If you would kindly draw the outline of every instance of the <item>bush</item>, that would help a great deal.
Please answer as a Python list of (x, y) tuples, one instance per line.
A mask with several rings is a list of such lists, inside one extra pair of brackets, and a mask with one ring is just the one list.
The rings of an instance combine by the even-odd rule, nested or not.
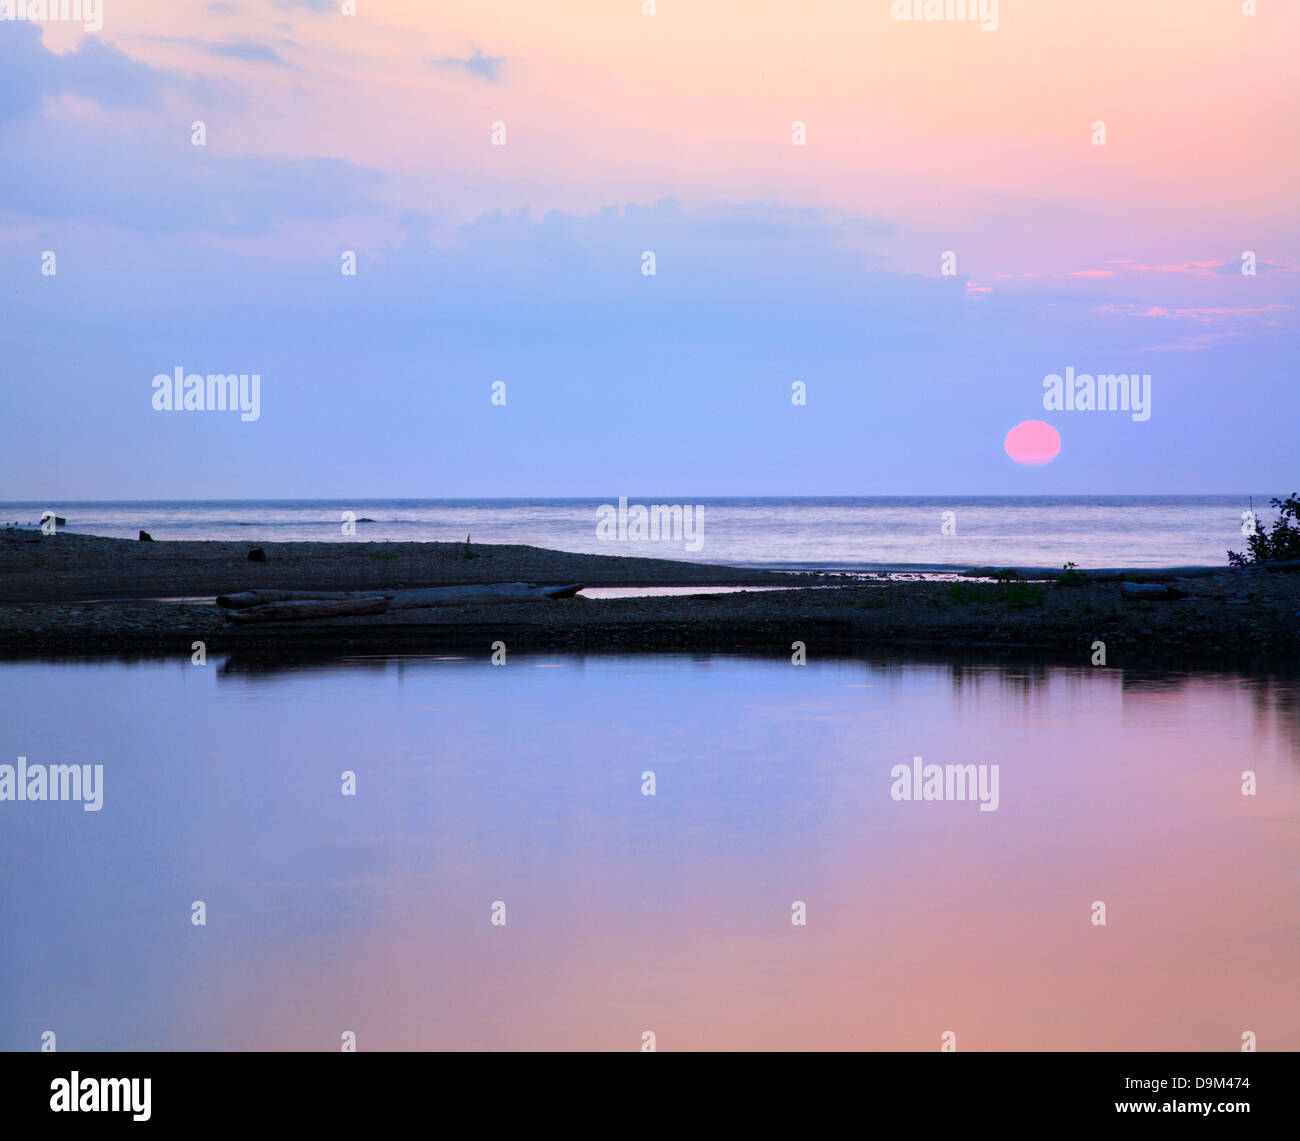
[(986, 600), (977, 587), (971, 584), (963, 583), (954, 583), (950, 585), (949, 602), (954, 604), (965, 605), (981, 602)]
[(1041, 606), (1046, 602), (1047, 588), (1031, 583), (1015, 581), (1015, 575), (999, 574), (997, 585), (957, 583), (950, 584), (948, 603), (959, 605), (986, 604), (1002, 604), (1013, 610)]
[(1058, 585), (1065, 587), (1082, 587), (1087, 581), (1085, 576), (1077, 570), (1075, 562), (1067, 562), (1062, 569), (1063, 573), (1058, 580)]
[(1000, 587), (1000, 598), (1010, 609), (1023, 609), (1045, 605), (1047, 594), (1046, 588), (1028, 583), (1016, 583)]
[[(1300, 494), (1294, 493), (1285, 500), (1277, 498), (1271, 499), (1271, 505), (1279, 511), (1279, 517), (1274, 521), (1271, 532), (1266, 524), (1261, 523), (1253, 534), (1247, 536), (1248, 550), (1244, 552), (1227, 551), (1229, 564), (1236, 567), (1271, 561), (1300, 560)], [(1250, 507), (1253, 514), (1253, 500)]]

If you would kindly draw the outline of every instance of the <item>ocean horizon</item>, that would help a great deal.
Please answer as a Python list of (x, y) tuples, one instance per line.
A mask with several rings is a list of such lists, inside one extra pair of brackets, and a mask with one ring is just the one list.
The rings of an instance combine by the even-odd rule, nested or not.
[(601, 509), (617, 508), (621, 497), (424, 499), (420, 498), (10, 501), (0, 503), (0, 525), (35, 527), (46, 510), (66, 519), (60, 529), (70, 533), (134, 539), (144, 529), (156, 540), (251, 541), (470, 542), (486, 545), (525, 545), (577, 553), (634, 555), (763, 569), (850, 571), (948, 571), (990, 565), (1057, 568), (1071, 561), (1081, 568), (1227, 565), (1227, 551), (1245, 547), (1242, 513), (1250, 509), (1266, 519), (1274, 492), (1191, 495), (1007, 496), (709, 497), (624, 496), (628, 510), (659, 505), (689, 509), (687, 531), (655, 539), (599, 537)]

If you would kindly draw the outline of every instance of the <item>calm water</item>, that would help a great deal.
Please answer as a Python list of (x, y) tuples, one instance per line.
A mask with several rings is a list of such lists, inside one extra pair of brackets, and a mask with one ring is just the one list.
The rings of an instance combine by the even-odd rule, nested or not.
[[(0, 664), (4, 762), (103, 764), (104, 805), (0, 802), (0, 1049), (36, 1049), (48, 1029), (63, 1049), (337, 1049), (346, 1030), (366, 1049), (463, 1048), (638, 1049), (647, 1030), (662, 1049), (933, 1049), (953, 1030), (959, 1049), (1237, 1049), (1248, 1030), (1265, 1050), (1300, 1049), (1300, 699), (1294, 682), (1266, 676), (1125, 674), (1114, 670), (697, 658), (513, 656), (503, 668), (475, 658), (375, 659), (277, 671), (231, 662)], [(932, 764), (999, 765), (999, 805), (893, 800), (891, 769), (919, 755)], [(1258, 795), (1241, 795), (1242, 771), (1256, 773)], [(191, 925), (194, 900), (206, 903), (207, 926)], [(356, 773), (356, 796), (341, 795), (342, 772)], [(1106, 903), (1106, 926), (1090, 922), (1094, 900)], [(806, 905), (807, 926), (791, 924), (793, 902)], [(655, 773), (656, 796), (641, 795), (644, 772)], [(505, 903), (505, 926), (490, 923), (495, 901)]]
[[(142, 527), (157, 539), (286, 540), (343, 540), (341, 512), (352, 511), (358, 519), (355, 538), (360, 541), (463, 541), (468, 534), (478, 543), (525, 544), (576, 552), (664, 557), (751, 567), (844, 569), (959, 568), (988, 564), (1058, 567), (1071, 560), (1081, 567), (1226, 565), (1226, 551), (1244, 549), (1241, 514), (1251, 497), (1244, 493), (1212, 496), (983, 498), (951, 497), (794, 499), (704, 499), (688, 501), (704, 505), (701, 541), (599, 541), (595, 531), (601, 504), (617, 505), (617, 495), (605, 499), (62, 503), (0, 503), (0, 522), (35, 523), (45, 509), (67, 518), (70, 531), (133, 538)], [(1262, 519), (1271, 519), (1270, 494), (1255, 493), (1254, 506)], [(682, 502), (673, 498), (627, 496), (630, 506)], [(954, 512), (955, 534), (942, 534), (944, 512)]]

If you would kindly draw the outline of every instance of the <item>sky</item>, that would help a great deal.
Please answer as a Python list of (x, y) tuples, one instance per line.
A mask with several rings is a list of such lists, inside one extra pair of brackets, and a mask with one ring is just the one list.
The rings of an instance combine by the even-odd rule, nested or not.
[[(335, 0), (105, 0), (80, 20), (0, 19), (0, 500), (554, 496), (1194, 493), (1295, 489), (1297, 305), (1300, 300), (1300, 89), (1291, 55), (1300, 35), (1300, 6), (1275, 0), (1000, 0), (995, 28), (973, 20), (899, 20), (891, 0), (656, 0), (649, 15), (642, 0), (358, 0), (351, 15)], [(1044, 408), (1044, 378), (1072, 374), (1149, 375), (1149, 412)], [(259, 413), (155, 409), (155, 377), (257, 374)], [(1009, 431), (1041, 420), (1059, 435), (1059, 455), (1016, 463), (1004, 446)]]

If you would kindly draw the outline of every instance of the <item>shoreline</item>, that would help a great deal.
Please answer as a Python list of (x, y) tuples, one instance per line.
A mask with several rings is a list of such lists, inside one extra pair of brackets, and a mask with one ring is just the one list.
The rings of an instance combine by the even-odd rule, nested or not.
[[(591, 586), (796, 585), (842, 576), (744, 569), (653, 558), (576, 554), (518, 545), (468, 545), (460, 542), (264, 542), (197, 540), (159, 540), (150, 542), (64, 533), (49, 536), (0, 531), (0, 603), (81, 602), (97, 598), (121, 600), (211, 596), (238, 591), (266, 588), (305, 590), (373, 590), (528, 581), (547, 586), (579, 581)], [(249, 562), (250, 550), (263, 550), (266, 562)]]
[[(194, 642), (203, 641), (208, 654), (401, 653), (462, 649), (486, 653), (497, 640), (513, 649), (600, 652), (746, 652), (790, 656), (792, 643), (804, 642), (807, 653), (972, 651), (1017, 656), (1047, 653), (1088, 664), (1101, 641), (1108, 666), (1169, 659), (1209, 668), (1232, 658), (1295, 660), (1300, 653), (1300, 574), (1293, 568), (1166, 568), (1081, 572), (1080, 581), (942, 582), (821, 572), (774, 572), (616, 555), (578, 555), (532, 547), (473, 545), (458, 543), (264, 543), (265, 562), (248, 562), (249, 543), (205, 541), (136, 541), (76, 535), (37, 536), (0, 534), (0, 656), (8, 660), (123, 654), (189, 655)], [(213, 603), (173, 601), (255, 589), (372, 591), (502, 582), (623, 587), (791, 587), (758, 591), (499, 602), (235, 627)], [(1170, 582), (1184, 596), (1174, 601), (1125, 598), (1117, 573), (1135, 581)]]

